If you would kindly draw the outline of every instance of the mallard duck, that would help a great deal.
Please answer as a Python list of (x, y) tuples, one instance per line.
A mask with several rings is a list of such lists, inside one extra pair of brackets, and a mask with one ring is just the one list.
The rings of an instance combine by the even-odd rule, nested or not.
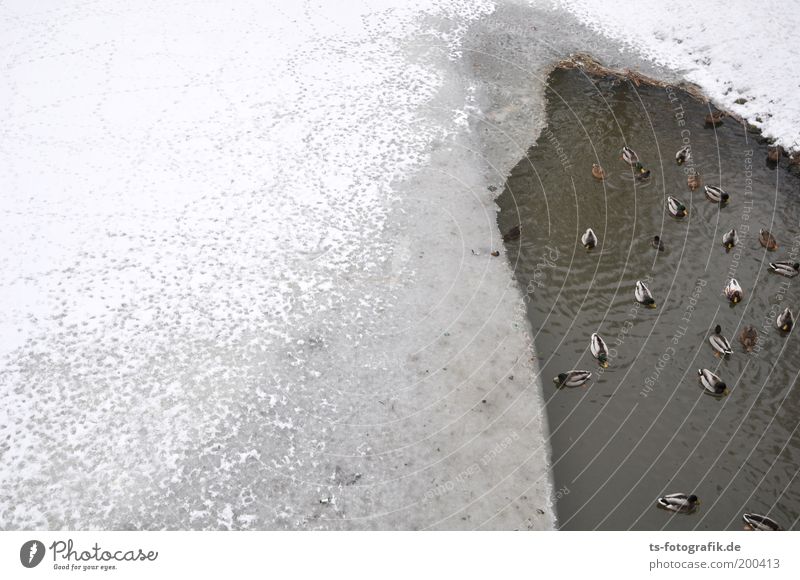
[(591, 228), (588, 228), (581, 238), (581, 242), (586, 249), (592, 249), (597, 245), (598, 241), (597, 237)]
[(748, 326), (743, 328), (739, 336), (739, 339), (745, 351), (749, 353), (752, 352), (757, 343), (758, 339), (758, 333), (754, 326)]
[(727, 395), (729, 391), (726, 384), (714, 373), (707, 369), (698, 369), (698, 374), (701, 385), (708, 394), (719, 397)]
[(641, 180), (649, 178), (651, 173), (650, 170), (645, 168), (641, 163), (637, 162), (634, 166), (634, 172), (636, 179)]
[(729, 342), (721, 333), (721, 325), (715, 325), (714, 333), (709, 336), (709, 341), (713, 349), (719, 354), (723, 356), (731, 355), (733, 352)]
[(657, 500), (657, 504), (660, 508), (680, 513), (690, 513), (694, 511), (701, 502), (695, 494), (689, 495), (683, 493), (667, 494)]
[(561, 373), (552, 380), (560, 387), (578, 387), (583, 385), (591, 378), (592, 374), (591, 372), (580, 370), (571, 370), (565, 373)]
[(688, 174), (687, 181), (687, 185), (692, 192), (701, 186), (702, 182), (699, 172), (695, 171)]
[(767, 229), (760, 229), (759, 240), (760, 244), (764, 247), (769, 251), (774, 251), (778, 249), (778, 245), (776, 239)]
[(651, 242), (651, 246), (657, 250), (658, 251), (663, 252), (665, 249), (665, 247), (660, 237), (661, 236), (656, 235), (652, 238)]
[(704, 189), (707, 198), (714, 203), (725, 204), (729, 201), (730, 197), (729, 194), (719, 187), (706, 185)]
[(722, 242), (726, 250), (729, 251), (738, 244), (739, 239), (735, 228), (732, 228), (730, 231), (723, 235)]
[(667, 208), (670, 215), (676, 218), (684, 218), (687, 214), (687, 209), (685, 205), (679, 200), (671, 196), (667, 196)]
[(508, 230), (503, 236), (503, 242), (507, 242), (519, 239), (521, 235), (521, 229), (520, 225), (516, 225)]
[(774, 520), (766, 516), (752, 513), (746, 513), (742, 516), (747, 528), (752, 531), (778, 531), (782, 530), (781, 526)]
[(687, 145), (678, 150), (675, 156), (676, 161), (678, 165), (681, 165), (691, 158), (691, 146)]
[(656, 308), (656, 304), (654, 299), (648, 287), (641, 281), (637, 281), (635, 288), (635, 297), (636, 301), (650, 308)]
[(608, 359), (608, 348), (605, 342), (599, 334), (594, 333), (591, 335), (590, 346), (592, 354), (598, 361), (602, 368), (606, 368), (609, 366)]
[(777, 164), (784, 153), (783, 148), (779, 145), (777, 146), (772, 146), (768, 147), (767, 159), (769, 163)]
[(741, 287), (736, 279), (731, 278), (723, 290), (725, 295), (731, 303), (736, 304), (743, 299), (743, 292)]
[(794, 263), (790, 261), (778, 261), (769, 263), (770, 270), (776, 273), (790, 278), (797, 276), (800, 271), (800, 263)]
[(792, 329), (794, 324), (792, 311), (787, 307), (784, 311), (779, 314), (776, 320), (776, 325), (780, 330), (784, 332), (788, 332)]
[(632, 166), (639, 162), (639, 158), (635, 151), (628, 147), (624, 146), (621, 152), (621, 159), (627, 163)]
[(597, 163), (593, 163), (591, 172), (593, 177), (599, 180), (604, 180), (607, 175), (604, 169)]
[(705, 124), (711, 126), (717, 126), (722, 123), (722, 121), (726, 115), (721, 111), (713, 111), (705, 116)]

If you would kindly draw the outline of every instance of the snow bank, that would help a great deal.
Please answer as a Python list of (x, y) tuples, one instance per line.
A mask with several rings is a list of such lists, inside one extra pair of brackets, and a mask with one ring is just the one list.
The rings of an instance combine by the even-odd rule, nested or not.
[(560, 5), (590, 27), (623, 44), (628, 49), (672, 70), (701, 87), (718, 106), (736, 113), (789, 149), (800, 150), (800, 100), (797, 96), (800, 85), (800, 45), (797, 41), (797, 32), (800, 28), (800, 13), (789, 3), (772, 1), (755, 4), (741, 0), (712, 0), (685, 5), (648, 0), (634, 3), (590, 0), (560, 0)]

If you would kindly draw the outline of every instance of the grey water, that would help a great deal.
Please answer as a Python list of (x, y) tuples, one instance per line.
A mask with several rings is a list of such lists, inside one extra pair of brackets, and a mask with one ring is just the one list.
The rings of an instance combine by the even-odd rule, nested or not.
[[(710, 108), (680, 90), (633, 84), (620, 79), (590, 77), (578, 70), (557, 70), (550, 75), (547, 96), (548, 125), (535, 144), (513, 170), (499, 199), (502, 232), (520, 223), (522, 236), (505, 244), (526, 301), (540, 367), (549, 422), (559, 524), (562, 529), (742, 530), (742, 512), (769, 514), (786, 529), (797, 529), (800, 513), (800, 414), (798, 329), (785, 335), (775, 328), (776, 313), (787, 306), (800, 315), (799, 278), (784, 278), (769, 271), (770, 260), (797, 260), (800, 253), (800, 174), (782, 158), (776, 166), (767, 161), (767, 144), (759, 136), (730, 117), (714, 128), (704, 122)], [(702, 503), (693, 514), (677, 514), (656, 508), (658, 496), (679, 492), (697, 495)], [(692, 192), (687, 185), (687, 171), (698, 170), (704, 184), (720, 186), (732, 196), (724, 207), (706, 200), (702, 187)], [(728, 396), (717, 398), (705, 394), (698, 383), (697, 368), (709, 368), (731, 387)], [(550, 379), (570, 369), (587, 369), (594, 374), (585, 387), (559, 388)], [(634, 149), (652, 176), (638, 181), (619, 155), (624, 144)], [(601, 369), (589, 350), (591, 333), (602, 335), (610, 349), (610, 367)], [(734, 348), (727, 360), (716, 356), (707, 339), (717, 323)], [(635, 281), (645, 280), (658, 303), (655, 309), (640, 307), (634, 300)], [(744, 291), (744, 300), (732, 307), (722, 292), (729, 278), (736, 277)], [(666, 213), (666, 196), (678, 197), (688, 207), (688, 216), (679, 221)], [(748, 354), (737, 337), (746, 325), (758, 329), (758, 344)], [(759, 228), (771, 230), (780, 247), (769, 253), (758, 243)], [(739, 245), (727, 253), (720, 239), (733, 226), (739, 234)], [(591, 226), (600, 244), (588, 252), (580, 243), (580, 235)], [(677, 149), (690, 144), (693, 157), (681, 167), (674, 160)], [(605, 180), (594, 179), (590, 170), (598, 162), (609, 173)], [(649, 244), (654, 235), (661, 236), (666, 250), (660, 253)]]

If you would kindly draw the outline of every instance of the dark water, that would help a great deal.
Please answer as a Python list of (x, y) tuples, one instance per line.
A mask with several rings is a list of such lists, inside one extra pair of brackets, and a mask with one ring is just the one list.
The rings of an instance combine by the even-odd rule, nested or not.
[[(787, 305), (800, 315), (800, 277), (789, 280), (767, 271), (768, 261), (797, 258), (800, 253), (800, 177), (784, 158), (777, 168), (767, 165), (767, 146), (730, 118), (715, 129), (704, 125), (709, 108), (683, 93), (610, 79), (588, 79), (581, 71), (556, 71), (550, 78), (547, 131), (514, 170), (500, 199), (500, 226), (503, 231), (520, 222), (523, 237), (506, 245), (520, 284), (526, 289), (549, 415), (560, 525), (565, 529), (742, 529), (741, 514), (747, 511), (770, 515), (786, 528), (797, 529), (800, 512), (800, 385), (800, 351), (795, 331), (783, 337), (773, 325), (777, 311)], [(674, 154), (685, 142), (692, 145), (693, 161), (705, 183), (724, 187), (732, 199), (724, 208), (707, 201), (702, 189), (690, 193), (684, 167), (676, 165)], [(662, 493), (696, 493), (702, 502), (696, 513), (675, 515), (656, 508), (654, 502)], [(718, 400), (701, 392), (696, 372), (700, 366), (716, 371), (731, 388), (730, 395)], [(550, 379), (568, 369), (590, 369), (594, 376), (587, 388), (557, 389)], [(646, 183), (635, 182), (619, 151), (625, 143), (634, 149), (653, 175)], [(598, 330), (611, 348), (611, 366), (602, 372), (589, 351), (590, 334)], [(729, 360), (716, 358), (706, 338), (717, 323), (735, 348)], [(654, 310), (636, 307), (633, 291), (636, 279), (647, 280), (659, 307)], [(721, 292), (731, 274), (743, 285), (745, 300), (732, 308)], [(737, 337), (744, 325), (756, 326), (760, 342), (755, 352), (746, 354)], [(664, 211), (667, 194), (683, 200), (690, 214), (680, 222)], [(767, 253), (757, 240), (760, 227), (772, 230), (781, 248)], [(593, 227), (601, 243), (588, 253), (578, 241), (587, 227)], [(739, 233), (739, 247), (726, 254), (720, 237), (733, 226)], [(599, 162), (611, 175), (603, 182), (591, 176), (592, 162)], [(662, 236), (667, 250), (660, 254), (648, 243), (654, 235)]]

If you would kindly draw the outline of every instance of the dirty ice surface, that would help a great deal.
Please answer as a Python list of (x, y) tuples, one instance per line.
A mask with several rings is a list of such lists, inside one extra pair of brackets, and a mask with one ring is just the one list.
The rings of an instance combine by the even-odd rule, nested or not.
[[(49, 1), (32, 3), (18, 0), (0, 6), (0, 208), (0, 528), (178, 529), (376, 527), (550, 527), (549, 483), (539, 401), (522, 315), (512, 307), (518, 296), (505, 261), (489, 256), (499, 246), (492, 199), (480, 174), (465, 168), (436, 187), (400, 194), (394, 185), (428, 162), (432, 144), (449, 135), (468, 134), (464, 95), (450, 107), (434, 106), (470, 22), (491, 11), (489, 3), (389, 0), (365, 3)], [(440, 153), (443, 165), (466, 156), (453, 142)], [(415, 47), (419, 37), (436, 51)]]
[(797, 37), (800, 26), (800, 12), (794, 4), (771, 0), (754, 4), (745, 0), (710, 0), (688, 4), (678, 4), (649, 0), (641, 1), (634, 4), (610, 0), (558, 0), (562, 6), (592, 28), (625, 45), (632, 51), (680, 73), (689, 81), (698, 84), (711, 99), (720, 106), (738, 114), (786, 147), (795, 150), (800, 149), (800, 101), (797, 97), (800, 86), (800, 44)]

